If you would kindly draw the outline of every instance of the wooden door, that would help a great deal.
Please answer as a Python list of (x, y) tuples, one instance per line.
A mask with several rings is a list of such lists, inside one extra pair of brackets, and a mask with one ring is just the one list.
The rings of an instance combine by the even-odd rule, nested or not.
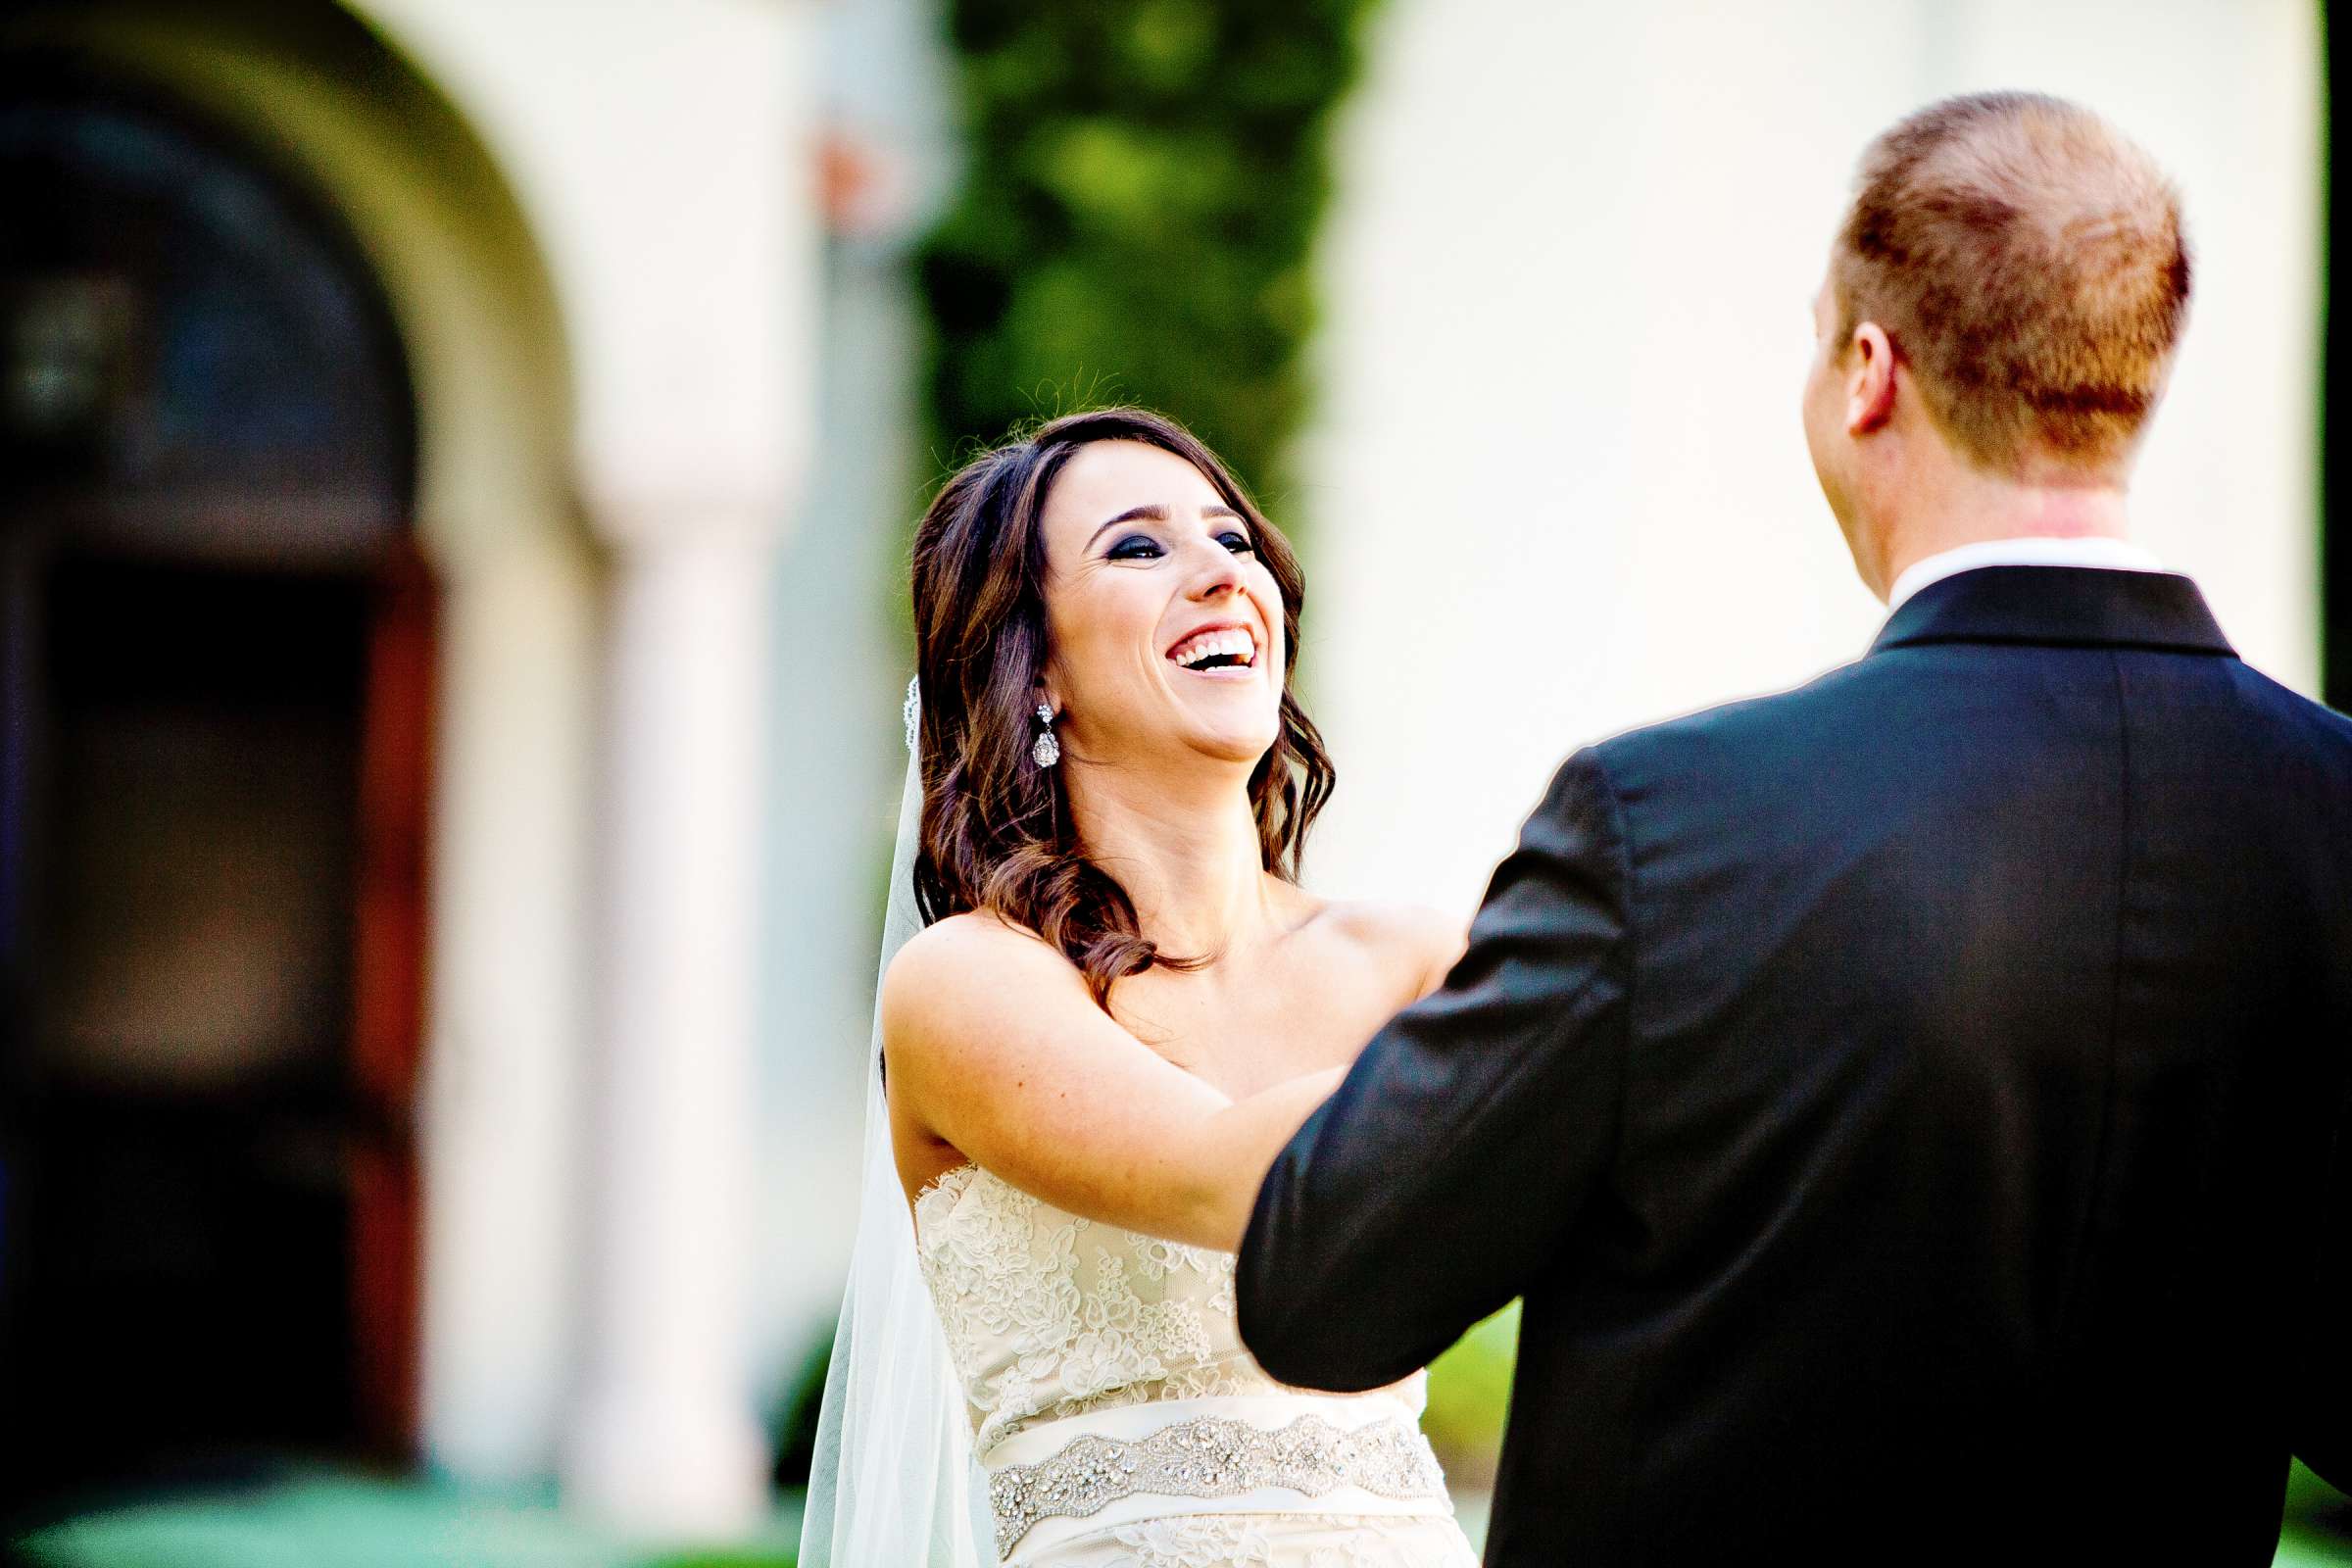
[(414, 1446), (419, 1257), (415, 1099), (421, 1047), (436, 593), (412, 540), (415, 418), (402, 345), (367, 258), (298, 176), (187, 110), (61, 61), (0, 62), (0, 1504), (61, 1497), (87, 1482), (244, 1472), (283, 1455), (409, 1457)]

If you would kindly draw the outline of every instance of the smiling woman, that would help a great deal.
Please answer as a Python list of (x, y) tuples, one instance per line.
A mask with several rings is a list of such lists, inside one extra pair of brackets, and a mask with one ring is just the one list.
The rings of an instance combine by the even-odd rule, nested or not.
[[(919, 810), (901, 847), (925, 922), (887, 962), (875, 1034), (888, 1080), (871, 1079), (858, 1264), (820, 1432), (803, 1561), (814, 1568), (927, 1558), (964, 1523), (965, 1437), (983, 1471), (997, 1562), (1030, 1568), (1238, 1559), (1288, 1568), (1340, 1559), (1368, 1568), (1468, 1568), (1472, 1558), (1418, 1423), (1425, 1380), (1415, 1372), (1385, 1388), (1329, 1395), (1276, 1384), (1242, 1344), (1235, 1306), (1236, 1250), (1264, 1171), (1387, 1017), (1428, 991), (1461, 946), (1460, 930), (1424, 914), (1320, 901), (1297, 884), (1300, 844), (1332, 782), (1320, 740), (1289, 689), (1303, 586), (1291, 550), (1214, 455), (1164, 416), (1122, 408), (1062, 418), (977, 460), (949, 479), (918, 529), (912, 575), (920, 688)], [(988, 1560), (970, 1541), (945, 1560)]]
[[(982, 908), (1036, 933), (1078, 967), (1099, 1005), (1115, 980), (1154, 966), (1187, 966), (1144, 935), (1129, 890), (1081, 853), (1070, 779), (1115, 754), (1140, 763), (1205, 745), (1251, 761), (1247, 796), (1264, 871), (1296, 881), (1304, 835), (1329, 794), (1334, 774), (1319, 735), (1289, 686), (1304, 585), (1295, 555), (1213, 453), (1170, 418), (1139, 409), (1108, 409), (1064, 416), (969, 464), (944, 486), (918, 528), (911, 582), (923, 707), (924, 808), (915, 883), (926, 921)], [(1201, 649), (1178, 647), (1204, 632), (1250, 640), (1244, 673), (1197, 667)], [(1039, 707), (1050, 712), (1066, 760), (1060, 772), (1034, 763)], [(1170, 591), (1171, 582), (1198, 585), (1198, 601)], [(1237, 655), (1221, 643), (1211, 663), (1230, 664)]]

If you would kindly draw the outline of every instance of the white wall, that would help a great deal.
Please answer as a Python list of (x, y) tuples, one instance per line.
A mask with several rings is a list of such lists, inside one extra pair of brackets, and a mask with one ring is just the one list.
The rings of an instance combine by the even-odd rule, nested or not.
[(1559, 759), (1582, 742), (1673, 713), (1795, 683), (1861, 652), (1883, 613), (1855, 577), (1805, 457), (1796, 404), (1811, 345), (1810, 304), (1862, 145), (1903, 113), (1950, 92), (2018, 85), (2081, 98), (2137, 136), (2182, 182), (2201, 273), (2187, 343), (2141, 466), (2133, 504), (2142, 540), (2200, 580), (2248, 660), (2307, 692), (2317, 686), (2318, 41), (2316, 8), (2297, 0), (1751, 0), (1744, 4), (1564, 5), (1551, 0), (1392, 0), (1339, 141), (1339, 204), (1324, 240), (1323, 411), (1301, 451), (1312, 591), (1303, 674), (1342, 773), (1308, 874), (1326, 892), (1418, 899), (1467, 913)]
[(813, 393), (813, 265), (807, 35), (811, 8), (799, 0), (670, 0), (670, 4), (577, 4), (564, 0), (368, 0), (368, 13), (455, 103), (498, 157), (547, 256), (576, 359), (578, 474), (607, 528), (635, 526), (639, 510), (658, 527), (682, 507), (778, 509), (792, 494), (807, 456)]

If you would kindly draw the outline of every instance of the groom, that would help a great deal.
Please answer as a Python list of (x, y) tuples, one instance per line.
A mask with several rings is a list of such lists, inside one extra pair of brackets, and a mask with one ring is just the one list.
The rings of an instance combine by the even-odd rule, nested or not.
[(1512, 1568), (1801, 1561), (2269, 1564), (2291, 1452), (2352, 1490), (2352, 724), (2241, 664), (2193, 585), (2126, 541), (2125, 483), (2183, 322), (2190, 275), (2174, 190), (2146, 158), (2089, 112), (2009, 93), (1945, 101), (1894, 126), (1870, 147), (1821, 292), (1803, 420), (1819, 478), (1864, 580), (1893, 612), (1867, 657), (1801, 689), (1621, 736), (1571, 757), (1497, 873), (1446, 987), (1388, 1025), (1266, 1176), (1240, 1257), (1239, 1318), (1246, 1343), (1277, 1379), (1344, 1391), (1400, 1379), (1515, 1296), (1526, 1305), (1487, 1562)]

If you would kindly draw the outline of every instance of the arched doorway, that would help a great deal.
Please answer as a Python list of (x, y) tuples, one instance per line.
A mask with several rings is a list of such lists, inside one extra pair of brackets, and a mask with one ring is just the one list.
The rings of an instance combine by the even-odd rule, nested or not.
[(418, 1054), (433, 595), (412, 541), (416, 416), (402, 348), (376, 279), (324, 205), (234, 136), (167, 99), (47, 61), (16, 59), (0, 83), (0, 1407), (9, 1411), (0, 1492), (18, 1503), (274, 1452), (405, 1451), (415, 1419), (416, 1197), (411, 1106)]

